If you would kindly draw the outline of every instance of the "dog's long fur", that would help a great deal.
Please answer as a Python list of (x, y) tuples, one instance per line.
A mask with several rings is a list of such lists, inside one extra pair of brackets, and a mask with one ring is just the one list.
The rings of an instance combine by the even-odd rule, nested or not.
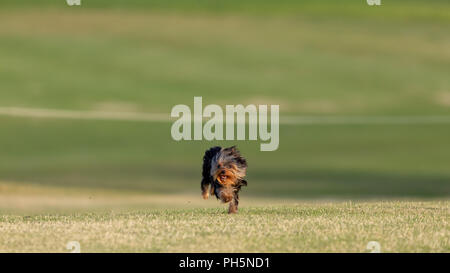
[(208, 198), (210, 192), (223, 202), (226, 203), (230, 202), (229, 209), (229, 213), (236, 213), (238, 209), (239, 199), (239, 192), (242, 186), (247, 186), (247, 182), (245, 179), (247, 167), (247, 163), (235, 146), (224, 148), (217, 146), (211, 148), (205, 152), (203, 159), (202, 179), (201, 184), (202, 195), (204, 199)]

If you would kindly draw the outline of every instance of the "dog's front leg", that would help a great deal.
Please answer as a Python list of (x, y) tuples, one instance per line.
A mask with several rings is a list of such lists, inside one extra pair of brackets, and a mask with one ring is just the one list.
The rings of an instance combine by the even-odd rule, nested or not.
[(234, 198), (232, 200), (229, 205), (229, 214), (236, 213), (237, 213), (238, 209), (239, 199), (237, 194), (235, 194)]
[[(207, 179), (203, 179), (201, 183), (202, 196), (204, 199), (208, 199), (209, 195), (209, 191), (210, 183)], [(211, 190), (213, 190), (212, 184), (211, 186)]]

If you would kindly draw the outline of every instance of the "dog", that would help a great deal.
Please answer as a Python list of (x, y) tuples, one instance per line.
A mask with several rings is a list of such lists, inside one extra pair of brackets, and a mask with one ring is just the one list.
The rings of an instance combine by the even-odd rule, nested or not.
[(241, 156), (236, 146), (234, 146), (227, 148), (217, 146), (211, 148), (205, 152), (203, 159), (202, 179), (201, 184), (202, 195), (204, 199), (208, 199), (209, 195), (213, 194), (224, 203), (230, 203), (228, 213), (237, 213), (239, 202), (239, 192), (242, 186), (247, 186), (247, 181), (244, 179), (246, 175), (247, 167), (246, 159)]

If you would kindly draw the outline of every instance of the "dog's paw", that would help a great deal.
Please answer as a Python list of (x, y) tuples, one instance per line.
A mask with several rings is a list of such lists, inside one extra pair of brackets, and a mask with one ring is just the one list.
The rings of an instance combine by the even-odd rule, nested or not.
[(234, 203), (233, 201), (231, 204), (230, 202), (228, 213), (231, 214), (236, 214), (238, 210), (238, 208)]
[(206, 192), (203, 192), (202, 195), (203, 199), (207, 200), (209, 198), (209, 194), (206, 190)]

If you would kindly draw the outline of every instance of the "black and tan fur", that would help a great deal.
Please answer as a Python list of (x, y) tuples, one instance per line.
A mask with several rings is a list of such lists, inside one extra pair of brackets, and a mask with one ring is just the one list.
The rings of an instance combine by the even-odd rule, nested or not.
[(247, 186), (247, 182), (245, 179), (247, 167), (247, 163), (235, 146), (224, 148), (217, 146), (206, 151), (203, 160), (202, 180), (201, 183), (202, 195), (204, 199), (208, 198), (210, 193), (213, 194), (224, 203), (230, 203), (229, 208), (229, 213), (236, 213), (238, 209), (239, 199), (239, 192), (242, 186)]

